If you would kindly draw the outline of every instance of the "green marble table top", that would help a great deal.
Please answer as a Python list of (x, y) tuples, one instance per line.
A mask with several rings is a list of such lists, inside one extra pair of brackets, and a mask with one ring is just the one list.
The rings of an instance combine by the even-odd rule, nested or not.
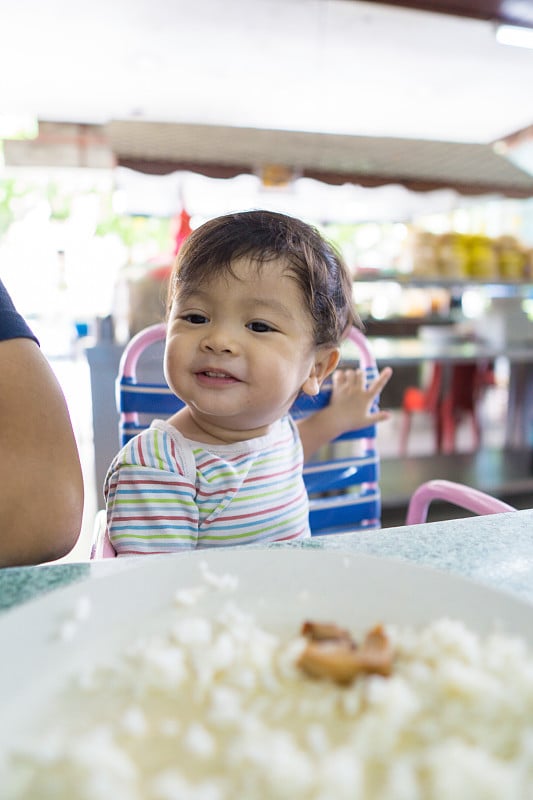
[[(399, 558), (455, 573), (515, 594), (531, 602), (533, 611), (533, 509), (510, 513), (372, 531), (319, 537), (301, 542), (271, 544), (272, 547), (295, 547), (342, 550), (347, 552)], [(124, 557), (90, 562), (45, 564), (36, 566), (0, 569), (0, 611), (11, 608), (29, 599), (77, 581), (97, 578), (122, 570), (142, 567), (145, 557)]]

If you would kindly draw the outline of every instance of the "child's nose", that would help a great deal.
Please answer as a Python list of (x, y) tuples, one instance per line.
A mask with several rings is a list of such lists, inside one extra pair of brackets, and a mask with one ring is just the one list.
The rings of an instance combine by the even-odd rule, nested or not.
[(231, 332), (227, 326), (218, 326), (210, 326), (202, 341), (202, 346), (205, 350), (216, 353), (234, 353), (238, 348), (238, 344), (235, 335)]

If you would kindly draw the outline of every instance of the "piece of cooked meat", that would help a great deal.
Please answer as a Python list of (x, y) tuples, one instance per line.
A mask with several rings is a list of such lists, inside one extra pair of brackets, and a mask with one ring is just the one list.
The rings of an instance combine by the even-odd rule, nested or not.
[(376, 674), (388, 676), (392, 669), (393, 653), (391, 645), (382, 625), (377, 625), (367, 633), (362, 644), (359, 647), (347, 631), (331, 624), (313, 623), (307, 622), (303, 625), (301, 633), (309, 640), (296, 665), (310, 676), (316, 678), (326, 678), (343, 685), (350, 684), (359, 674)]
[(306, 621), (302, 626), (301, 632), (303, 636), (313, 641), (334, 640), (348, 640), (356, 646), (348, 629), (341, 628), (334, 623), (327, 623)]

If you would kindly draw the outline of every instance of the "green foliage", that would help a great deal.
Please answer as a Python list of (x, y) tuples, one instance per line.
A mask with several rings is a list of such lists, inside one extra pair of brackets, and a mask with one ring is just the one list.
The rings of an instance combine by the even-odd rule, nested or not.
[(67, 195), (56, 182), (50, 182), (46, 188), (46, 196), (51, 210), (50, 217), (53, 220), (62, 221), (68, 219), (72, 209), (73, 193)]
[(97, 225), (95, 234), (99, 236), (115, 235), (120, 238), (124, 245), (130, 248), (149, 239), (157, 241), (160, 251), (168, 250), (171, 239), (171, 219), (139, 216), (121, 215), (110, 213)]
[(321, 231), (326, 238), (334, 244), (342, 251), (346, 246), (350, 246), (353, 243), (358, 227), (357, 223), (330, 223), (326, 225), (320, 226)]
[[(46, 201), (50, 209), (50, 221), (59, 222), (68, 222), (78, 192), (74, 188), (63, 186), (60, 181), (50, 180), (45, 184), (29, 183), (18, 178), (5, 178), (0, 181), (0, 236), (4, 235), (15, 220), (22, 218), (38, 201)], [(113, 209), (113, 201), (112, 192), (101, 192), (101, 217), (94, 234), (98, 236), (116, 235), (128, 249), (149, 240), (155, 241), (160, 251), (164, 252), (170, 248), (172, 240), (171, 220), (167, 218), (158, 218), (117, 214)], [(97, 192), (97, 188), (86, 192)]]
[(14, 178), (0, 180), (0, 236), (4, 235), (16, 218), (15, 208), (16, 206), (16, 201), (21, 199), (28, 193), (28, 189)]

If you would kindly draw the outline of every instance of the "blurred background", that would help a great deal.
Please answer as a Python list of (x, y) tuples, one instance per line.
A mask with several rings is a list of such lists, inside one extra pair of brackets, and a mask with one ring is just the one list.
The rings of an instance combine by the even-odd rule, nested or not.
[[(442, 0), (386, 3), (351, 0), (126, 0), (79, 2), (75, 0), (0, 0), (0, 275), (41, 342), (65, 389), (82, 453), (88, 488), (87, 527), (101, 501), (102, 470), (117, 447), (113, 381), (123, 345), (135, 331), (162, 318), (166, 280), (174, 255), (189, 232), (210, 217), (238, 209), (269, 208), (298, 216), (319, 227), (342, 251), (354, 278), (354, 298), (371, 337), (487, 338), (504, 353), (491, 364), (493, 380), (483, 402), (483, 450), (492, 465), (495, 451), (507, 450), (495, 476), (480, 466), (469, 478), (483, 489), (531, 496), (529, 460), (524, 456), (511, 480), (504, 469), (513, 462), (509, 450), (530, 450), (522, 435), (519, 446), (509, 440), (508, 417), (511, 366), (504, 352), (511, 344), (527, 348), (533, 343), (533, 100), (533, 40), (533, 3), (514, 0)], [(407, 386), (423, 384), (427, 364), (420, 361), (397, 370), (384, 404), (396, 411), (381, 433), (384, 461), (398, 459), (402, 404)], [(429, 425), (418, 425), (408, 453), (427, 474), (427, 457), (440, 469)], [(388, 491), (384, 474), (384, 505), (401, 506), (410, 490)], [(466, 426), (450, 456), (476, 450)], [(529, 386), (529, 367), (524, 363), (520, 379)], [(459, 462), (446, 462), (456, 475)]]

